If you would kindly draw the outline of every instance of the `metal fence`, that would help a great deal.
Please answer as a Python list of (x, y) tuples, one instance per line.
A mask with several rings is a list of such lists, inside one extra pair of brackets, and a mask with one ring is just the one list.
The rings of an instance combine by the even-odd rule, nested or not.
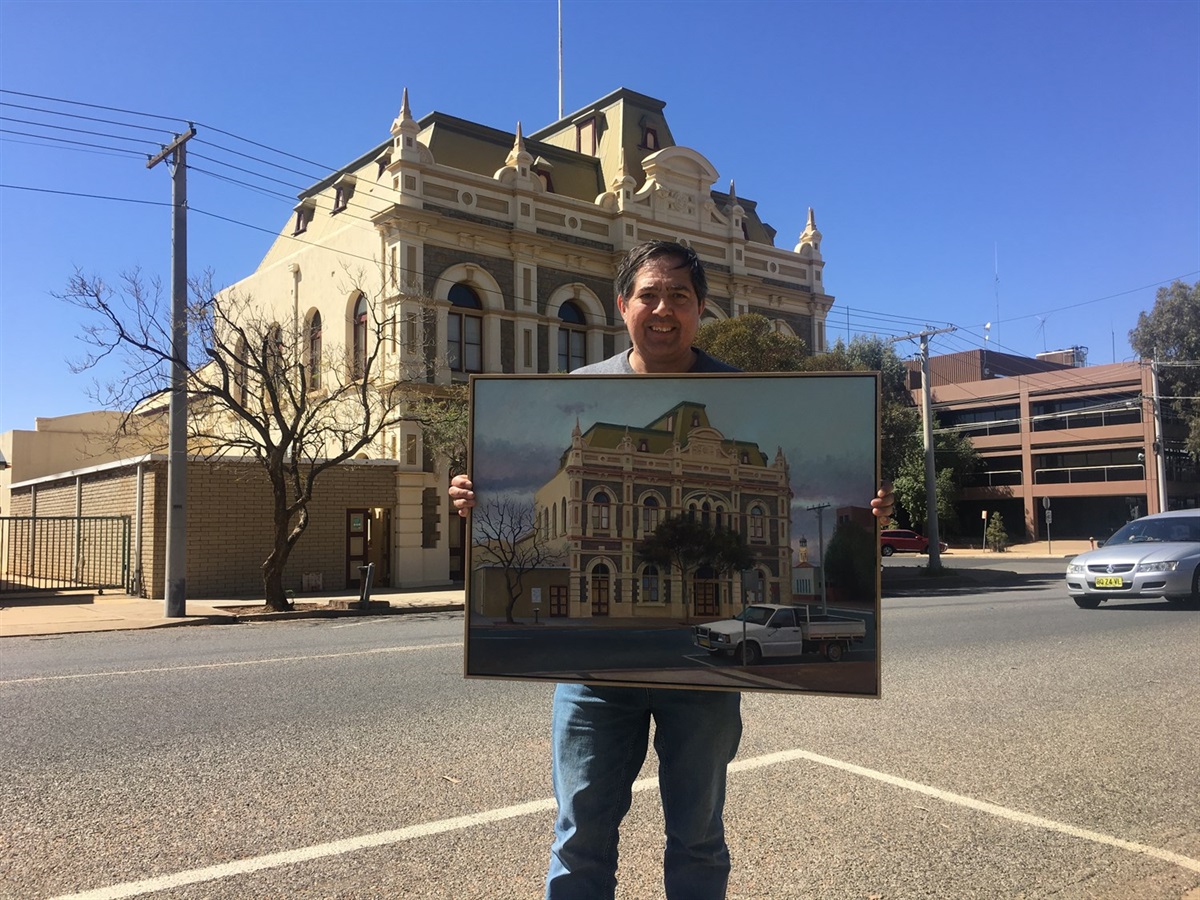
[(78, 589), (128, 589), (130, 573), (130, 517), (0, 517), (0, 593)]

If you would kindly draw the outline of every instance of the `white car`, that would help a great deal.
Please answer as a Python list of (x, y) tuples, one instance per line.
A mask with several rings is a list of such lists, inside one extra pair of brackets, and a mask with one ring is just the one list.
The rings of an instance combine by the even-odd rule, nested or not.
[(1162, 597), (1174, 604), (1200, 603), (1200, 510), (1179, 510), (1146, 516), (1127, 523), (1099, 548), (1076, 556), (1068, 564), (1066, 578), (1068, 590), (1078, 607), (1093, 610), (1106, 600), (1128, 598), (1137, 599)]

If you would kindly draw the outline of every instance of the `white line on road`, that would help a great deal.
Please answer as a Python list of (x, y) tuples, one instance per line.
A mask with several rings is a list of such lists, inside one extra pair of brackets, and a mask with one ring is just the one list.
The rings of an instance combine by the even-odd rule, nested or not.
[(1128, 851), (1133, 853), (1150, 856), (1196, 872), (1200, 872), (1200, 860), (1140, 843), (1125, 840), (1098, 832), (1011, 809), (874, 770), (798, 749), (793, 749), (732, 763), (729, 771), (745, 771), (797, 760), (805, 760), (827, 766), (957, 805), (1033, 827), (1051, 831)]
[(402, 653), (428, 650), (460, 648), (463, 642), (459, 642), (399, 647), (377, 648), (366, 650), (324, 654), (318, 654), (179, 666), (83, 673), (0, 680), (0, 686), (7, 685), (117, 676), (126, 676), (159, 673), (169, 673), (261, 665), (397, 653)]
[[(54, 898), (51, 900), (117, 900), (193, 884), (224, 879), (263, 870), (385, 846), (529, 815), (551, 812), (556, 808), (552, 797), (493, 810), (241, 860)], [(1080, 839), (1155, 858), (1200, 873), (1200, 861), (1180, 854), (1029, 814), (799, 749), (793, 749), (733, 762), (728, 771), (736, 773), (802, 760), (830, 767), (1028, 826), (1056, 832)], [(639, 792), (657, 787), (657, 779), (652, 777), (636, 780), (632, 791)]]

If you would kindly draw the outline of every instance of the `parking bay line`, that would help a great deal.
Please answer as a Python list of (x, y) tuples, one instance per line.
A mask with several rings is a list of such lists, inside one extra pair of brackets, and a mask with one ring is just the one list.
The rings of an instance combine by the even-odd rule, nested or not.
[[(553, 797), (502, 808), (240, 860), (53, 898), (51, 900), (118, 900), (194, 884), (234, 877), (255, 872), (404, 842), (555, 810)], [(1041, 829), (1150, 857), (1200, 873), (1200, 861), (1177, 853), (1011, 809), (800, 749), (791, 749), (734, 762), (728, 768), (732, 774), (798, 761), (805, 761), (829, 767), (1027, 826)], [(636, 780), (632, 788), (635, 793), (657, 788), (657, 777)]]
[(461, 648), (462, 641), (457, 642), (381, 648), (346, 652), (270, 658), (190, 665), (81, 673), (0, 680), (0, 686), (81, 679), (192, 671), (318, 660), (442, 649)]

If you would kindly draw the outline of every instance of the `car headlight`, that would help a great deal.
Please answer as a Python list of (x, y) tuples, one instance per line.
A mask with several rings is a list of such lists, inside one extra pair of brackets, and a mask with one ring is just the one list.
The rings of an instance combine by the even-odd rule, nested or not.
[(1072, 562), (1067, 566), (1067, 575), (1074, 575), (1083, 574), (1086, 570), (1085, 565)]
[(1164, 561), (1144, 563), (1139, 564), (1137, 568), (1138, 572), (1172, 572), (1176, 570), (1178, 565), (1178, 560)]
[(713, 637), (716, 642), (729, 642), (730, 639), (728, 635), (722, 634), (718, 634)]

